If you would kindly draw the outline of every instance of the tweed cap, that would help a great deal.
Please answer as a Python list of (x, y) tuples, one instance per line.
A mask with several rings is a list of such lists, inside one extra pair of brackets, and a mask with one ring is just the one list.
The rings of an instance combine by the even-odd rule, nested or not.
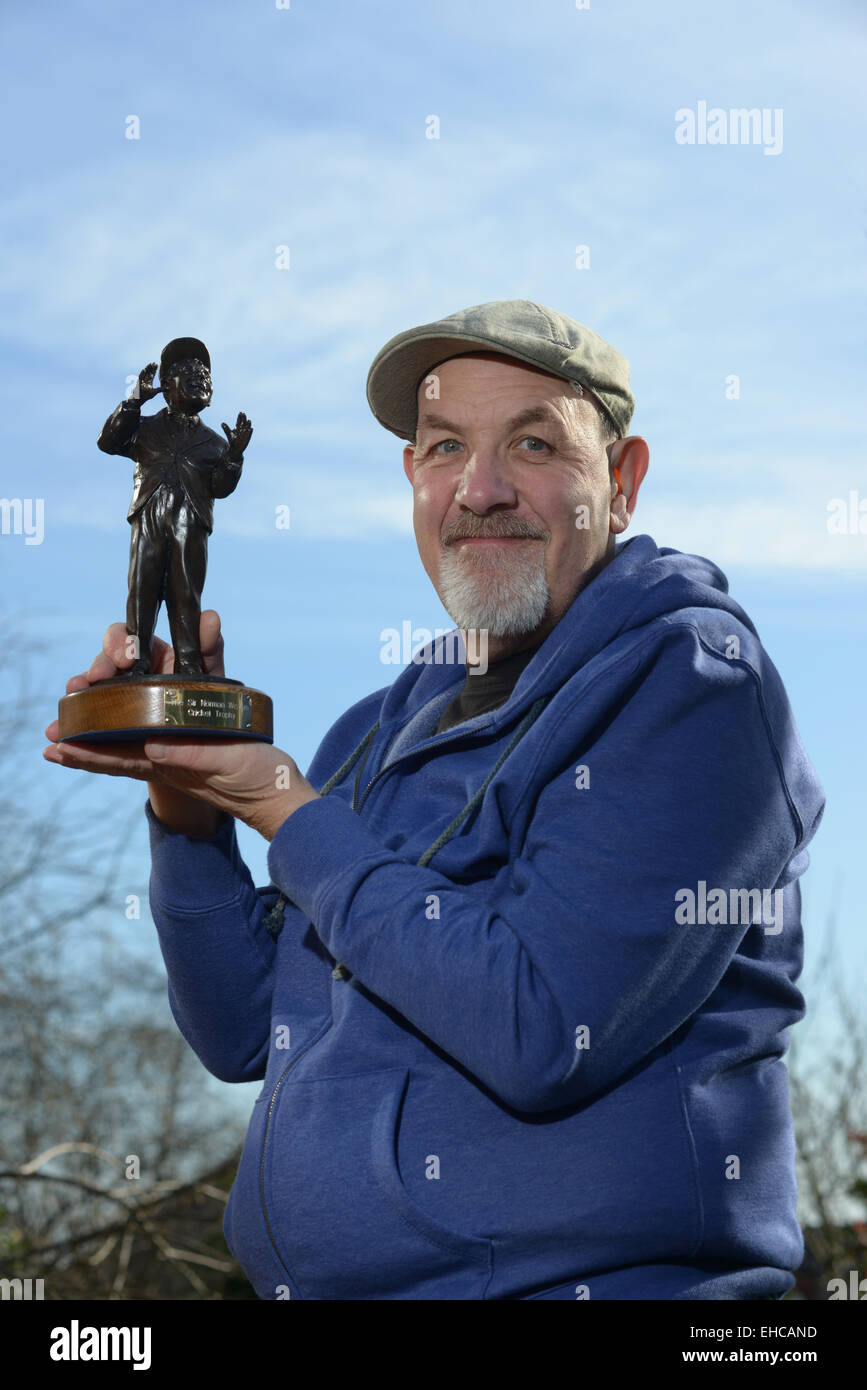
[(485, 350), (509, 355), (524, 363), (576, 383), (596, 398), (622, 438), (627, 434), (635, 403), (629, 387), (629, 365), (627, 359), (590, 328), (546, 306), (528, 300), (503, 300), (483, 303), (457, 312), (437, 321), (406, 330), (389, 340), (375, 357), (367, 377), (367, 398), (374, 415), (382, 425), (402, 439), (414, 442), (417, 423), (417, 391), (422, 380), (438, 365), (452, 356), (475, 350)]

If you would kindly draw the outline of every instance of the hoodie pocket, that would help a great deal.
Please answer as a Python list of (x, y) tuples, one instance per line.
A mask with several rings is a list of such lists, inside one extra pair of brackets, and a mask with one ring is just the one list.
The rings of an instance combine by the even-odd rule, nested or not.
[(481, 1299), (491, 1273), (492, 1241), (454, 1231), (421, 1210), (407, 1194), (397, 1163), (400, 1114), (410, 1074), (404, 1067), (358, 1074), (295, 1080), (281, 1089), (267, 1139), (264, 1168), (266, 1209), (274, 1241), (303, 1299)]

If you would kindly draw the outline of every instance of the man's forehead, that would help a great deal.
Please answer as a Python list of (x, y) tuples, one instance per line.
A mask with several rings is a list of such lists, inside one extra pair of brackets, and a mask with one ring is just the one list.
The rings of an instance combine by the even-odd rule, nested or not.
[[(479, 359), (495, 370), (483, 373), (487, 383), (479, 379), (479, 393), (487, 395), (489, 382), (504, 368), (502, 383), (511, 412), (502, 405), (497, 412), (496, 427), (508, 431), (534, 424), (544, 425), (560, 434), (594, 432), (597, 427), (597, 410), (591, 399), (563, 377), (534, 367), (508, 355), (486, 351), (474, 351), (454, 355), (433, 366), (419, 382), (417, 390), (416, 446), (422, 435), (435, 430), (461, 432), (471, 423), (478, 423), (479, 407), (473, 399), (472, 378), (476, 373), (459, 372), (457, 379), (464, 378), (458, 400), (453, 389), (454, 381), (439, 382), (440, 368), (452, 366), (466, 367), (466, 359)], [(436, 378), (436, 395), (431, 397), (431, 380)], [(520, 406), (521, 395), (530, 399)]]
[[(518, 427), (525, 424), (540, 423), (562, 424), (562, 413), (552, 404), (542, 401), (524, 407), (512, 414), (507, 421), (509, 427)], [(419, 411), (418, 425), (419, 429), (428, 428), (434, 429), (455, 428), (459, 421), (452, 418), (441, 411), (430, 408), (425, 408)], [(457, 415), (462, 412), (456, 411), (452, 413)]]
[[(540, 394), (548, 392), (558, 405), (565, 401), (568, 407), (578, 398), (568, 382), (563, 377), (542, 370), (504, 354), (477, 351), (453, 355), (430, 368), (420, 380), (416, 389), (419, 420), (426, 400), (430, 399), (430, 385), (433, 379), (437, 384), (437, 399), (450, 394), (456, 381), (462, 382), (464, 391), (471, 386), (474, 378), (488, 383), (499, 378), (504, 388), (512, 391), (521, 389)], [(475, 366), (478, 361), (487, 369), (480, 373), (466, 370), (468, 365)], [(441, 381), (443, 368), (447, 368), (446, 381)]]

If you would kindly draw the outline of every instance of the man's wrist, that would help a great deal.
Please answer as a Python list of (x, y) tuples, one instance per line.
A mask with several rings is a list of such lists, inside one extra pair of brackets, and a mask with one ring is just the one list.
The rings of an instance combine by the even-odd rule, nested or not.
[(185, 795), (163, 785), (149, 782), (148, 789), (150, 806), (155, 816), (166, 829), (197, 838), (213, 838), (219, 831), (226, 818), (226, 813), (206, 802)]
[(300, 807), (308, 802), (321, 799), (313, 787), (298, 791), (286, 790), (257, 806), (247, 823), (267, 840), (271, 841), (283, 825)]

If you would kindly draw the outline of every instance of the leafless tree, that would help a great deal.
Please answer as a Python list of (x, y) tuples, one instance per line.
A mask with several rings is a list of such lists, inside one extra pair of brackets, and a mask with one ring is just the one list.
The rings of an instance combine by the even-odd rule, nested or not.
[(829, 1281), (842, 1278), (848, 1287), (852, 1270), (859, 1281), (867, 1275), (867, 1029), (867, 1014), (855, 1003), (841, 968), (836, 911), (831, 909), (816, 966), (808, 983), (802, 985), (808, 1007), (806, 1018), (793, 1030), (788, 1059), (791, 1100), (795, 1128), (800, 1217), (808, 1253), (798, 1286), (804, 1296), (827, 1300)]
[(181, 1037), (168, 1008), (165, 974), (157, 955), (147, 905), (148, 858), (140, 795), (131, 808), (128, 782), (57, 771), (56, 784), (34, 772), (57, 694), (46, 697), (32, 678), (40, 648), (23, 640), (19, 625), (0, 616), (4, 668), (0, 677), (0, 743), (5, 753), (0, 793), (0, 1278), (43, 1279), (45, 1298), (119, 1299), (244, 1297), (254, 1295), (223, 1241), (221, 1221), (243, 1131), (242, 1118)]

